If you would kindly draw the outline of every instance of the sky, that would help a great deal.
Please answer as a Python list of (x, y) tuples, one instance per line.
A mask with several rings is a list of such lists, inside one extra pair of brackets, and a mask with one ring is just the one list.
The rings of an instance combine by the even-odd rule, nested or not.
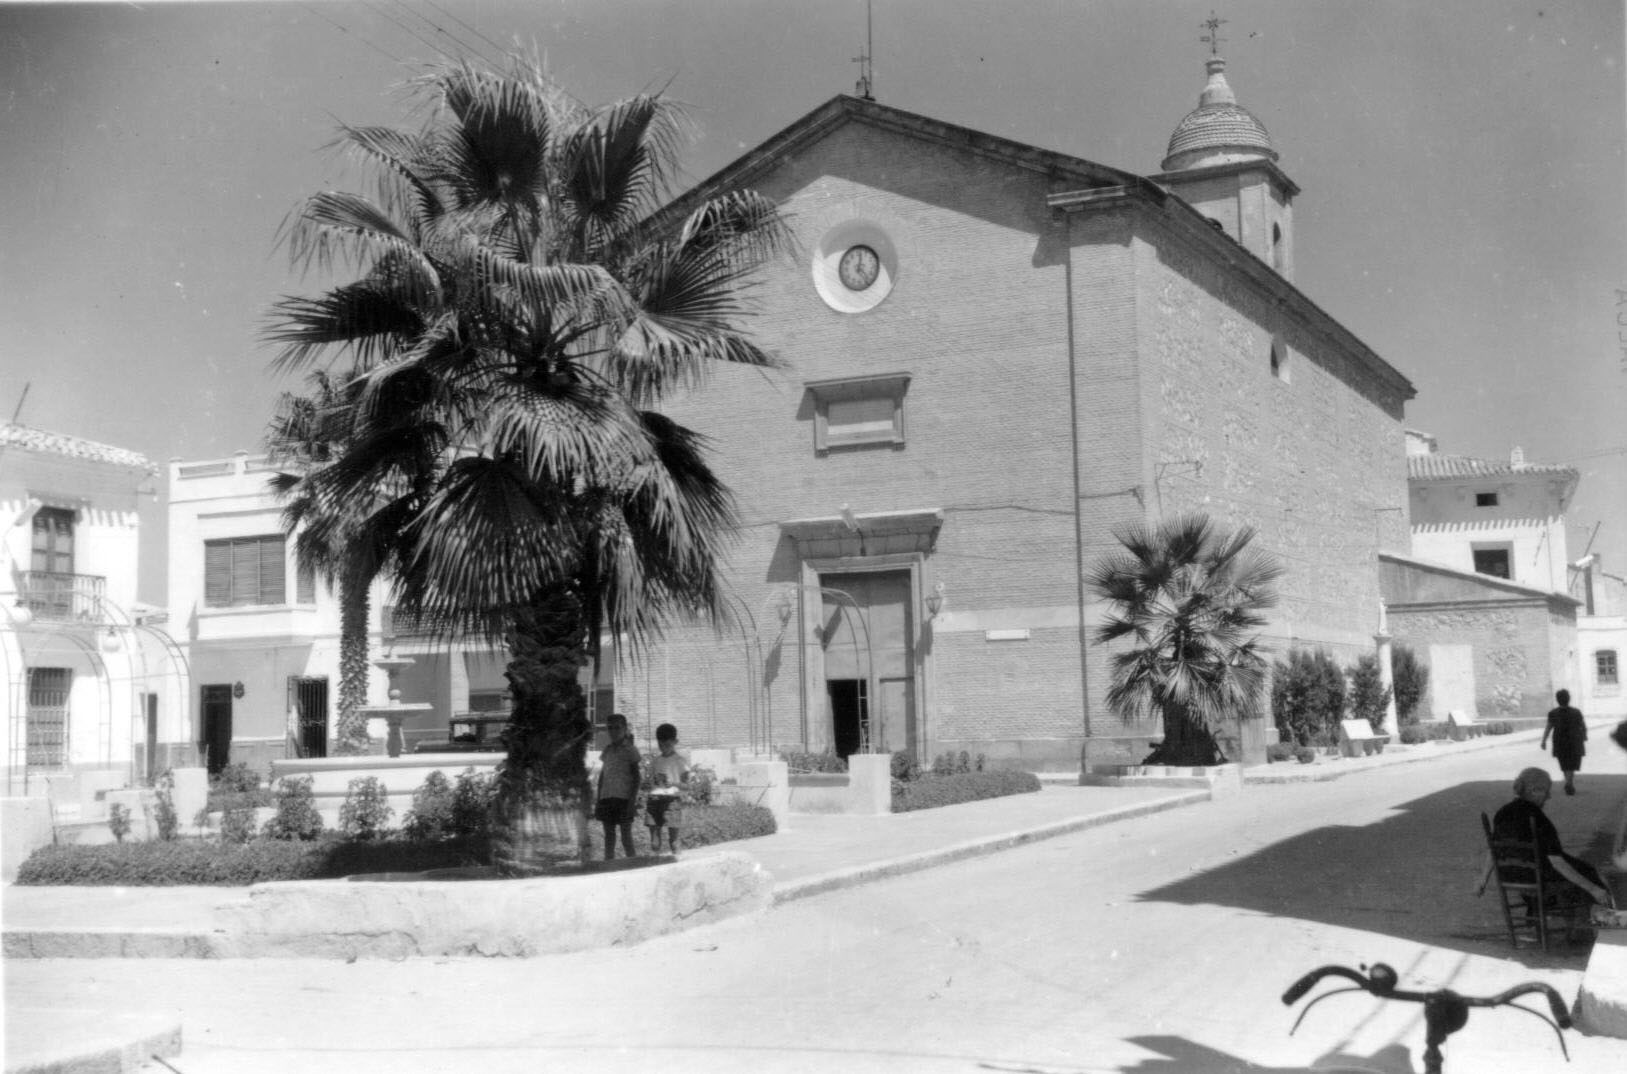
[[(1142, 174), (1156, 173), (1172, 128), (1196, 104), (1208, 51), (1201, 23), (1216, 9), (1232, 89), (1270, 131), (1284, 171), (1295, 180), (1295, 284), (1415, 384), (1405, 424), (1435, 435), (1443, 452), (1501, 459), (1517, 444), (1532, 462), (1571, 464), (1582, 476), (1568, 519), (1572, 559), (1590, 545), (1614, 574), (1627, 568), (1627, 94), (1622, 0), (1232, 0), (872, 0), (874, 96), (887, 105)], [(0, 3), (0, 418), (134, 449), (160, 464), (257, 451), (278, 393), (301, 385), (274, 375), (259, 333), (270, 301), (303, 287), (275, 240), (287, 212), (311, 192), (367, 188), (326, 148), (338, 123), (409, 125), (399, 86), (427, 63), (448, 56), (490, 59), (516, 47), (539, 53), (557, 82), (591, 105), (657, 87), (685, 105), (696, 129), (685, 181), (699, 181), (839, 93), (852, 93), (866, 34), (865, 0), (368, 0), (363, 2), (27, 4)], [(143, 600), (163, 603), (163, 490), (143, 508)]]

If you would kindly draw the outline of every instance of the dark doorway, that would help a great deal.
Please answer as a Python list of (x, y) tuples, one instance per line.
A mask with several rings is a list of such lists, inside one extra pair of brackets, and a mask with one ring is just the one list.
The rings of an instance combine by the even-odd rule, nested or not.
[(292, 677), (288, 680), (289, 700), (297, 715), (298, 754), (302, 757), (320, 758), (326, 756), (328, 724), (328, 681), (326, 677)]
[(836, 754), (844, 758), (854, 753), (865, 752), (869, 745), (869, 711), (867, 683), (861, 679), (837, 679), (826, 682), (832, 720), (833, 744)]
[[(860, 728), (859, 752), (886, 752), (917, 747), (914, 689), (915, 663), (913, 640), (916, 627), (911, 608), (911, 579), (907, 569), (821, 575), (822, 609), (821, 634), (825, 680), (831, 701), (833, 742), (841, 753), (843, 711), (858, 713), (846, 719)], [(836, 700), (856, 696), (858, 701)]]
[(228, 684), (215, 684), (202, 686), (200, 712), (200, 748), (204, 751), (207, 770), (211, 774), (217, 773), (229, 763), (229, 754), (232, 736), (232, 686)]

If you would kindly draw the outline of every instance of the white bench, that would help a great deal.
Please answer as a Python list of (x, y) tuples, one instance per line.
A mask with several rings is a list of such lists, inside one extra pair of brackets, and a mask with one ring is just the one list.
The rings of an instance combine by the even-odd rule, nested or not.
[(1342, 755), (1348, 757), (1368, 756), (1382, 752), (1382, 748), (1390, 740), (1388, 735), (1374, 731), (1369, 721), (1362, 719), (1340, 721), (1339, 743)]
[(1478, 723), (1474, 716), (1462, 710), (1450, 710), (1447, 717), (1452, 739), (1458, 741), (1479, 737), (1484, 733), (1484, 727)]

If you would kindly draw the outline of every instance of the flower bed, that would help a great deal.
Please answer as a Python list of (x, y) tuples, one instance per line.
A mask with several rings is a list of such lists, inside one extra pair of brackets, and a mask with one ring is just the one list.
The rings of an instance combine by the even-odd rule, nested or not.
[(939, 807), (985, 799), (1038, 791), (1042, 788), (1038, 777), (1031, 772), (1010, 770), (997, 770), (944, 774), (923, 774), (916, 779), (894, 780), (892, 791), (892, 811), (896, 813)]
[[(329, 837), (308, 841), (258, 838), (244, 843), (194, 839), (41, 847), (20, 866), (15, 882), (20, 885), (146, 886), (202, 885), (239, 886), (274, 880), (330, 879), (365, 873), (408, 872), (482, 864), (488, 860), (487, 840), (481, 837), (422, 841), (402, 837), (362, 840)], [(684, 849), (770, 834), (776, 830), (772, 812), (757, 805), (686, 806), (681, 836)], [(639, 822), (637, 838), (648, 853), (647, 829)]]

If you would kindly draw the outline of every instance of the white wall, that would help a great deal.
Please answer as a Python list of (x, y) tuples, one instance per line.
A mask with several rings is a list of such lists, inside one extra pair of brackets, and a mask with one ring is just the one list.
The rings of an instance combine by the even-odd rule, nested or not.
[[(1511, 582), (1564, 593), (1567, 585), (1566, 537), (1561, 490), (1550, 475), (1502, 475), (1481, 480), (1412, 482), (1409, 489), (1413, 557), (1472, 572), (1475, 546), (1510, 545)], [(1476, 493), (1496, 492), (1500, 501), (1496, 507), (1476, 507)]]

